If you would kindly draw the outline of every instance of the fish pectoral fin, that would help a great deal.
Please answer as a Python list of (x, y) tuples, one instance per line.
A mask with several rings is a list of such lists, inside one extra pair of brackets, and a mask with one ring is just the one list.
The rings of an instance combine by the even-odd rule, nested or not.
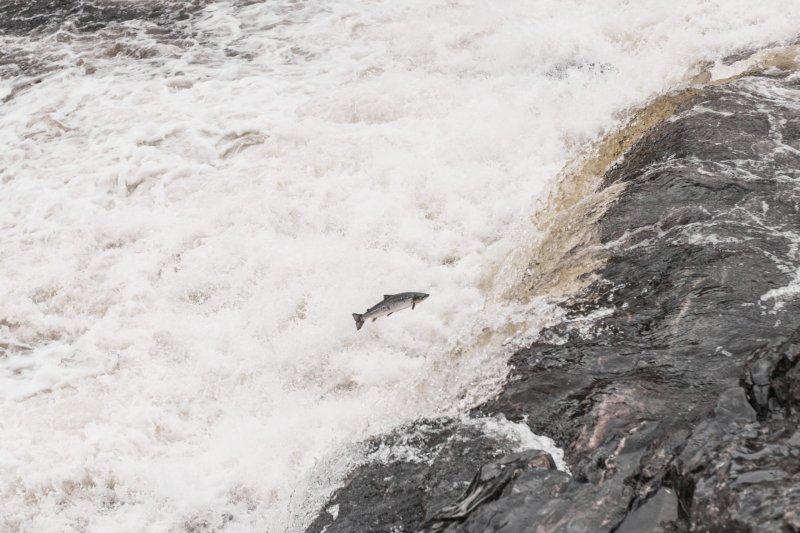
[(388, 299), (394, 296), (395, 295), (386, 295), (385, 293), (384, 298), (384, 300)]
[(415, 308), (415, 302), (412, 302), (412, 310), (416, 309)]
[(375, 318), (372, 318), (372, 322), (376, 321), (377, 317), (373, 317)]
[(391, 316), (392, 313), (393, 315), (393, 312), (391, 312), (387, 314), (387, 316)]

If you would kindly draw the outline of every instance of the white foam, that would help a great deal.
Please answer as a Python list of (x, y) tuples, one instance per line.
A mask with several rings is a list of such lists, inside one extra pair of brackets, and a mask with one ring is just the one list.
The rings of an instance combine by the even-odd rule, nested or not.
[(538, 450), (543, 450), (551, 455), (558, 470), (570, 473), (565, 461), (563, 449), (559, 448), (551, 438), (533, 433), (527, 424), (521, 422), (517, 423), (503, 418), (485, 418), (476, 420), (482, 425), (486, 433), (511, 442), (515, 445), (515, 451)]
[(783, 308), (786, 302), (796, 299), (798, 294), (800, 294), (800, 269), (796, 269), (794, 273), (794, 277), (789, 281), (787, 285), (774, 289), (768, 291), (760, 297), (760, 301), (765, 304), (769, 301), (773, 302), (772, 312), (775, 312)]
[[(57, 66), (40, 84), (24, 88), (28, 79), (5, 79), (0, 89), (0, 184), (0, 335), (15, 342), (0, 357), (0, 443), (0, 525), (11, 530), (168, 531), (204, 521), (216, 528), (225, 512), (234, 516), (225, 531), (302, 529), (306, 514), (341, 477), (341, 463), (323, 487), (308, 481), (348, 444), (414, 418), (464, 408), (490, 393), (505, 370), (502, 349), (483, 332), (524, 323), (531, 333), (550, 319), (544, 303), (528, 309), (487, 301), (482, 278), (517, 244), (512, 228), (559, 169), (580, 147), (616, 125), (621, 111), (689, 78), (697, 61), (793, 37), (800, 20), (800, 6), (777, 1), (588, 3), (580, 1), (360, 2), (333, 0), (320, 3), (268, 2), (239, 7), (223, 1), (210, 6), (190, 25), (194, 41), (157, 42), (136, 22), (88, 36), (67, 32), (37, 39), (0, 36), (0, 45), (26, 51)], [(409, 289), (432, 293), (421, 306), (356, 330), (349, 313), (363, 310), (385, 294)], [(156, 53), (143, 59), (112, 51), (116, 45)]]

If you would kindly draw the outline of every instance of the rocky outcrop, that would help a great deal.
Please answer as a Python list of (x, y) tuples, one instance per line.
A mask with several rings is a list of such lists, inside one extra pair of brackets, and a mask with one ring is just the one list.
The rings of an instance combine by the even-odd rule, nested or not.
[[(332, 499), (339, 512), (317, 520), (308, 531), (621, 531), (800, 531), (800, 200), (800, 83), (787, 72), (775, 71), (704, 89), (683, 100), (675, 114), (646, 133), (604, 177), (601, 188), (619, 187), (622, 191), (595, 224), (598, 239), (592, 254), (602, 267), (585, 275), (585, 289), (565, 302), (569, 318), (511, 357), (508, 381), (497, 396), (474, 410), (472, 417), (499, 417), (528, 424), (535, 433), (551, 436), (565, 451), (571, 475), (555, 470), (531, 451), (509, 455), (500, 443), (428, 435), (416, 442), (418, 450), (436, 449), (437, 459), (411, 468), (402, 460), (371, 461), (356, 470)], [(375, 443), (397, 440), (407, 427)], [(447, 432), (458, 432), (459, 422), (449, 420)], [(587, 250), (573, 250), (576, 258)]]
[(748, 402), (755, 409), (749, 411), (739, 389), (721, 399), (715, 418), (699, 425), (687, 443), (676, 464), (679, 495), (690, 509), (691, 524), (698, 530), (761, 531), (800, 531), (800, 388), (800, 328), (788, 340), (775, 346), (767, 345), (754, 351), (746, 361), (743, 382)]
[(421, 422), (411, 427), (404, 427), (385, 437), (368, 443), (365, 455), (373, 460), (352, 474), (347, 488), (334, 496), (308, 530), (315, 531), (390, 531), (399, 524), (406, 524), (430, 531), (442, 531), (449, 523), (458, 522), (487, 500), (495, 499), (521, 468), (544, 467), (550, 469), (556, 468), (549, 455), (538, 450), (516, 456), (509, 442), (486, 434), (479, 426), (449, 419)]

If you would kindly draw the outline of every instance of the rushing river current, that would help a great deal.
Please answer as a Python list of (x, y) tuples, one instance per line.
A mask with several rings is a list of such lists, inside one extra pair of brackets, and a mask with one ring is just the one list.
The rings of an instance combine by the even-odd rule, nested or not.
[[(357, 442), (422, 416), (461, 412), (495, 391), (516, 336), (529, 336), (559, 316), (558, 307), (545, 301), (499, 297), (497, 276), (514, 250), (536, 241), (529, 215), (547, 212), (546, 195), (562, 168), (596, 139), (620, 126), (631, 109), (668, 90), (694, 82), (703, 69), (718, 78), (730, 74), (731, 55), (793, 41), (800, 25), (800, 3), (792, 1), (605, 0), (412, 1), (285, 0), (214, 2), (107, 0), (61, 2), (0, 0), (0, 531), (302, 531), (359, 456)], [(387, 295), (406, 291), (431, 293), (421, 305), (356, 329), (352, 317)], [(498, 420), (486, 426), (528, 445), (551, 446), (550, 440)]]

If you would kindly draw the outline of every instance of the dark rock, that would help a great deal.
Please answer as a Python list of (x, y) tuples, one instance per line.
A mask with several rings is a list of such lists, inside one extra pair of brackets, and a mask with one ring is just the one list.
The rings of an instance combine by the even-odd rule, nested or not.
[(640, 507), (628, 515), (616, 531), (618, 533), (664, 532), (677, 530), (673, 525), (678, 519), (679, 502), (674, 492), (665, 487), (661, 487), (657, 492)]
[[(449, 516), (445, 508), (462, 499), (466, 489), (480, 489), (484, 497), (478, 498), (481, 502), (496, 495), (489, 487), (497, 484), (501, 490), (507, 473), (513, 477), (516, 468), (555, 468), (550, 456), (541, 452), (517, 456), (509, 455), (513, 450), (512, 444), (484, 433), (480, 428), (480, 421), (469, 425), (449, 418), (430, 421), (421, 421), (410, 427), (403, 427), (382, 438), (368, 442), (365, 454), (370, 460), (367, 467), (357, 468), (350, 478), (347, 485), (333, 496), (326, 508), (338, 506), (335, 520), (332, 513), (323, 510), (308, 530), (349, 533), (356, 531), (385, 532), (396, 531), (396, 524), (411, 524), (415, 527), (425, 522), (432, 524), (436, 516)], [(476, 485), (476, 471), (483, 472)], [(488, 461), (496, 461), (482, 469), (482, 465)]]
[[(511, 357), (509, 379), (499, 394), (474, 410), (473, 416), (503, 416), (555, 439), (564, 449), (572, 476), (553, 470), (514, 468), (486, 491), (487, 497), (469, 503), (463, 488), (444, 491), (440, 487), (480, 477), (498, 459), (480, 439), (467, 452), (463, 442), (437, 440), (437, 460), (427, 464), (367, 462), (332, 499), (340, 505), (337, 519), (314, 523), (308, 531), (368, 531), (415, 531), (432, 520), (446, 531), (765, 531), (798, 531), (800, 502), (800, 414), (800, 290), (798, 277), (800, 223), (800, 90), (780, 76), (750, 76), (722, 86), (710, 87), (683, 101), (675, 115), (647, 132), (604, 177), (603, 186), (622, 190), (596, 224), (597, 258), (604, 262), (585, 289), (564, 303), (568, 320), (542, 333), (541, 340)], [(453, 421), (446, 431), (460, 431)], [(443, 506), (429, 505), (432, 497)]]
[(691, 528), (698, 531), (792, 531), (793, 511), (800, 508), (800, 443), (792, 441), (793, 431), (797, 432), (797, 422), (776, 421), (766, 424), (741, 422), (724, 424), (716, 419), (699, 424), (676, 463), (675, 479), (678, 483), (678, 492)]
[(518, 477), (520, 473), (530, 469), (540, 469), (555, 470), (555, 464), (550, 455), (539, 450), (533, 450), (506, 456), (497, 461), (481, 466), (463, 497), (453, 504), (447, 505), (432, 515), (422, 526), (421, 533), (439, 533), (462, 522), (476, 509), (487, 502), (497, 499), (511, 481)]
[(747, 358), (744, 385), (751, 403), (761, 419), (765, 419), (769, 416), (789, 417), (800, 412), (800, 329), (787, 340), (775, 347), (766, 345), (756, 350)]

